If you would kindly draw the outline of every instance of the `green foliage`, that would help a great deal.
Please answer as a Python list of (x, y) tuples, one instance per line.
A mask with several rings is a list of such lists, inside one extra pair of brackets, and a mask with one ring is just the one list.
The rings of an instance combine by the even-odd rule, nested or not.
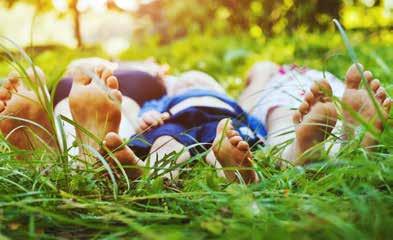
[(153, 24), (153, 26), (163, 42), (167, 42), (173, 39), (187, 34), (204, 32), (208, 31), (216, 33), (228, 33), (249, 31), (253, 37), (269, 36), (286, 32), (291, 32), (296, 29), (325, 30), (329, 27), (331, 27), (330, 22), (332, 18), (339, 18), (339, 13), (342, 6), (342, 1), (338, 0), (323, 1), (319, 0), (278, 0), (274, 1), (266, 0), (244, 0), (240, 1), (232, 0), (194, 0), (184, 1), (158, 0), (148, 5), (144, 6), (138, 11), (138, 16), (149, 16)]
[[(273, 38), (261, 39), (253, 39), (246, 33), (236, 35), (236, 38), (226, 35), (193, 34), (184, 39), (180, 39), (168, 45), (161, 46), (156, 40), (151, 40), (140, 45), (136, 44), (121, 55), (121, 60), (141, 59), (153, 56), (160, 62), (170, 64), (172, 73), (176, 74), (191, 69), (196, 69), (204, 71), (210, 74), (220, 81), (233, 96), (237, 95), (244, 85), (246, 72), (256, 61), (270, 60), (282, 64), (289, 64), (293, 63), (318, 69), (330, 71), (341, 79), (345, 76), (346, 69), (341, 66), (347, 66), (351, 63), (339, 33), (326, 33), (314, 34), (298, 31), (291, 35), (281, 35)], [(388, 82), (393, 81), (392, 74), (388, 63), (393, 61), (393, 57), (390, 46), (393, 42), (393, 33), (383, 31), (379, 33), (367, 35), (355, 32), (351, 33), (351, 40), (359, 57), (359, 61), (369, 68), (383, 81)]]

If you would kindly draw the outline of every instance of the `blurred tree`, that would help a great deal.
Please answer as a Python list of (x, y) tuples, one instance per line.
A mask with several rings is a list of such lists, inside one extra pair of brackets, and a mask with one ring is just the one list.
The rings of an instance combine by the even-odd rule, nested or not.
[[(74, 31), (74, 36), (78, 47), (82, 47), (83, 45), (82, 33), (81, 24), (81, 11), (78, 10), (78, 4), (80, 0), (63, 0), (64, 2), (65, 9), (63, 9), (63, 13), (58, 16), (63, 16), (69, 12), (72, 16)], [(0, 4), (5, 3), (6, 8), (12, 8), (16, 3), (21, 2), (27, 3), (32, 5), (36, 7), (37, 13), (45, 12), (53, 9), (54, 0), (0, 0)], [(114, 11), (126, 11), (126, 9), (121, 8), (116, 4), (114, 0), (108, 0), (102, 4), (106, 5), (107, 9)], [(136, 0), (139, 1), (141, 0)]]
[(82, 47), (83, 45), (82, 35), (81, 34), (80, 13), (77, 8), (78, 0), (71, 0), (69, 7), (72, 13), (73, 18), (74, 30), (74, 34), (75, 38), (77, 41), (77, 45), (78, 47)]
[[(83, 42), (81, 33), (80, 22), (80, 13), (77, 9), (77, 5), (79, 0), (66, 0), (67, 2), (68, 9), (71, 13), (73, 17), (74, 35), (75, 38), (77, 42), (77, 47), (81, 47), (83, 46)], [(6, 7), (11, 8), (13, 7), (13, 5), (19, 2), (23, 2), (34, 5), (36, 8), (38, 13), (41, 13), (53, 9), (53, 5), (52, 0), (5, 0), (6, 4)]]

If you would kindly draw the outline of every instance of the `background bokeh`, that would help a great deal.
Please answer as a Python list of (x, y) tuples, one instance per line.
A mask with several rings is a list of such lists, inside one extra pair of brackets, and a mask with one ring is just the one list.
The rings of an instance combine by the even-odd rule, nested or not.
[[(360, 56), (360, 60), (376, 70), (381, 78), (390, 78), (391, 43), (393, 42), (393, 0), (200, 0), (1, 0), (0, 5), (0, 34), (11, 39), (24, 48), (27, 52), (53, 79), (50, 83), (54, 82), (72, 59), (89, 56), (98, 56), (123, 61), (155, 57), (159, 62), (171, 65), (173, 74), (190, 69), (203, 70), (218, 78), (234, 95), (244, 82), (244, 74), (251, 64), (259, 60), (271, 60), (280, 63), (295, 63), (328, 70), (342, 77), (344, 69), (337, 67), (350, 62), (349, 58), (339, 57), (346, 55), (346, 50), (332, 20), (337, 18), (348, 32), (351, 41)], [(0, 62), (0, 76), (5, 74), (10, 70), (4, 62)]]
[(79, 45), (102, 45), (111, 54), (117, 54), (122, 50), (133, 43), (155, 37), (161, 43), (167, 43), (191, 34), (226, 34), (247, 33), (253, 38), (262, 39), (284, 33), (292, 33), (298, 31), (324, 31), (333, 29), (332, 18), (338, 18), (347, 29), (353, 29), (371, 31), (391, 28), (393, 23), (393, 0), (279, 0), (275, 1), (263, 0), (188, 0), (184, 1), (168, 0), (2, 0), (0, 15), (1, 24), (0, 33), (10, 37), (23, 46), (32, 44), (37, 45), (65, 45), (71, 47), (75, 47)]

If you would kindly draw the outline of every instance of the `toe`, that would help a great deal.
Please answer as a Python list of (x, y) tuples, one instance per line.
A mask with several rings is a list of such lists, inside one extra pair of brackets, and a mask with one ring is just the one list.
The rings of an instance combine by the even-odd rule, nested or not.
[(73, 83), (75, 83), (81, 85), (87, 85), (91, 83), (92, 81), (92, 79), (88, 76), (84, 74), (78, 74), (74, 76)]
[(333, 96), (333, 91), (331, 86), (329, 82), (325, 79), (324, 79), (318, 83), (321, 90), (321, 92), (323, 96), (322, 101), (325, 102), (331, 101), (331, 97)]
[(313, 93), (312, 92), (308, 92), (305, 96), (305, 100), (309, 105), (313, 105), (315, 101), (315, 98)]
[(19, 77), (13, 77), (15, 78), (10, 78), (8, 79), (10, 83), (11, 84), (15, 86), (19, 85), (20, 81), (19, 83)]
[(158, 125), (158, 123), (157, 119), (152, 116), (145, 116), (144, 119), (145, 123), (147, 123), (148, 127), (154, 127)]
[(318, 101), (319, 96), (320, 98), (321, 92), (319, 86), (316, 82), (314, 82), (311, 87), (311, 91), (316, 101)]
[(302, 114), (298, 111), (296, 111), (293, 116), (293, 123), (295, 124), (299, 124), (301, 121)]
[(243, 151), (244, 151), (244, 152), (249, 150), (249, 144), (245, 141), (240, 141), (237, 145), (238, 150)]
[(387, 95), (385, 89), (382, 87), (380, 87), (377, 92), (376, 95), (377, 100), (382, 104), (386, 99)]
[(118, 102), (122, 102), (122, 95), (120, 91), (115, 89), (114, 89), (112, 90), (111, 90), (110, 94), (113, 99)]
[(113, 132), (111, 132), (107, 134), (104, 141), (104, 145), (110, 150), (112, 151), (118, 148), (122, 145), (122, 141), (119, 135)]
[(0, 88), (0, 100), (2, 101), (6, 101), (10, 99), (11, 98), (11, 94), (10, 91), (5, 88)]
[(170, 114), (167, 112), (165, 112), (161, 114), (161, 119), (164, 121), (168, 120), (170, 118)]
[(99, 66), (95, 68), (95, 72), (101, 79), (104, 69), (106, 68), (103, 66)]
[(114, 89), (119, 89), (119, 84), (118, 80), (115, 76), (111, 75), (113, 76), (108, 77), (106, 81), (106, 84), (109, 88)]
[(316, 82), (312, 85), (311, 90), (315, 98), (315, 102), (318, 101), (329, 101), (330, 97), (334, 94), (332, 94), (332, 89), (328, 81), (324, 79), (323, 80)]
[(310, 108), (310, 106), (307, 102), (303, 102), (299, 107), (299, 112), (304, 115), (308, 113)]
[(325, 79), (322, 80), (318, 82), (317, 83), (317, 84), (324, 95), (329, 96), (333, 95), (332, 94), (332, 89), (330, 83)]
[(223, 130), (232, 130), (233, 128), (232, 122), (231, 119), (227, 118), (223, 119), (219, 122), (219, 123), (217, 127), (217, 135), (220, 135), (221, 134)]
[(229, 139), (230, 143), (234, 146), (237, 146), (239, 143), (240, 142), (243, 140), (242, 137), (238, 136), (235, 136)]
[(16, 90), (16, 89), (19, 85), (20, 81), (19, 78), (20, 78), (18, 73), (14, 71), (8, 75), (7, 81), (4, 83), (3, 87), (9, 90)]
[(363, 66), (360, 64), (353, 64), (349, 69), (347, 72), (346, 77), (346, 87), (349, 89), (358, 89), (360, 85), (361, 81), (362, 78), (361, 73), (363, 70)]
[(240, 136), (239, 132), (238, 132), (235, 130), (229, 130), (227, 133), (227, 137), (231, 138), (236, 136)]
[(377, 79), (375, 79), (371, 81), (370, 86), (370, 87), (374, 93), (376, 93), (378, 89), (379, 89), (381, 85), (379, 80)]
[(364, 76), (368, 83), (369, 83), (374, 79), (373, 75), (371, 71), (365, 71), (364, 74)]
[(232, 125), (232, 120), (229, 120), (226, 127), (227, 130), (234, 130), (233, 123)]
[(391, 109), (392, 103), (392, 99), (388, 98), (383, 102), (383, 107), (385, 111), (385, 112), (389, 114)]
[(5, 110), (5, 106), (4, 102), (0, 101), (0, 112), (3, 112)]
[(111, 69), (105, 68), (107, 69), (104, 69), (103, 73), (102, 71), (101, 79), (106, 80), (113, 75), (113, 71)]
[(3, 85), (3, 89), (4, 88), (8, 91), (16, 91), (16, 87), (18, 87), (14, 84), (10, 82), (12, 81), (7, 80)]

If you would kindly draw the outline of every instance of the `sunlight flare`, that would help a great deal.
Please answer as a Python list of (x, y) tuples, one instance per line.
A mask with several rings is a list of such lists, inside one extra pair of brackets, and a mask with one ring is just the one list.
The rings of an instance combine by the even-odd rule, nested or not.
[(61, 12), (63, 12), (67, 11), (68, 7), (68, 4), (66, 0), (52, 0), (53, 5), (55, 8), (56, 9)]

